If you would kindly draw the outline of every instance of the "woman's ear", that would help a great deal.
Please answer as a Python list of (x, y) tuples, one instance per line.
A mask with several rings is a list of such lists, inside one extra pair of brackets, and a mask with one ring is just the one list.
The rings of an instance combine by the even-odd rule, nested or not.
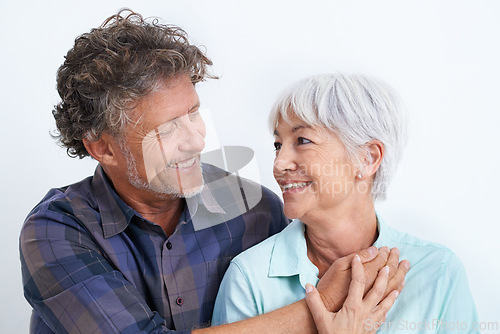
[(365, 155), (362, 160), (363, 164), (363, 176), (372, 176), (376, 173), (379, 168), (385, 153), (385, 149), (384, 145), (381, 141), (377, 140), (372, 140), (364, 145), (365, 151)]
[(87, 151), (95, 160), (99, 161), (102, 165), (109, 166), (115, 166), (118, 164), (117, 157), (115, 153), (115, 149), (117, 146), (116, 140), (111, 136), (104, 133), (98, 140), (94, 141), (84, 138), (83, 143)]

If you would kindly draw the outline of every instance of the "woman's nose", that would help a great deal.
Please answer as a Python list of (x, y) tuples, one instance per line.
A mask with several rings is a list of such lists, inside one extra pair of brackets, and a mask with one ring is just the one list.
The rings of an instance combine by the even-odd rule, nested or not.
[(281, 174), (287, 171), (292, 171), (297, 169), (297, 165), (294, 158), (293, 150), (286, 148), (284, 144), (277, 153), (274, 163), (274, 167), (273, 168), (274, 174)]

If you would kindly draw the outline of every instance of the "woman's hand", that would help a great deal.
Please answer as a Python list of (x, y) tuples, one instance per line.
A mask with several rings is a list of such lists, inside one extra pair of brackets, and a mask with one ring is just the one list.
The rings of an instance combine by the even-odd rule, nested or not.
[(317, 286), (319, 292), (327, 309), (332, 312), (338, 312), (346, 300), (352, 279), (351, 270), (351, 264), (353, 259), (356, 254), (360, 257), (363, 266), (365, 278), (365, 295), (371, 289), (377, 277), (380, 270), (385, 266), (390, 267), (388, 286), (385, 293), (384, 298), (392, 291), (397, 289), (399, 293), (403, 287), (406, 274), (409, 269), (409, 262), (406, 260), (399, 262), (399, 250), (396, 248), (390, 249), (386, 247), (377, 248), (372, 246), (366, 249), (339, 259), (335, 261), (323, 276)]
[(387, 287), (389, 272), (389, 268), (386, 266), (379, 270), (378, 276), (373, 286), (363, 299), (366, 283), (363, 266), (358, 255), (353, 257), (351, 264), (352, 270), (352, 279), (350, 284), (347, 298), (342, 307), (338, 312), (334, 313), (327, 310), (319, 293), (315, 287), (309, 284), (306, 285), (306, 301), (315, 322), (317, 329), (320, 334), (331, 333), (375, 333), (378, 328), (385, 320), (387, 313), (394, 303), (398, 295), (398, 290), (391, 291), (384, 299)]

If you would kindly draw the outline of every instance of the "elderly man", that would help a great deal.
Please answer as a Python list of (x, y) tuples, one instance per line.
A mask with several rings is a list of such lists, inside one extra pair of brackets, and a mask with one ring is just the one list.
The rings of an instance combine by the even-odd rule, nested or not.
[[(267, 189), (200, 161), (200, 153), (204, 147), (205, 126), (199, 112), (200, 103), (194, 85), (208, 77), (207, 68), (212, 63), (196, 46), (189, 44), (185, 32), (176, 27), (146, 21), (136, 13), (123, 11), (111, 17), (100, 27), (78, 37), (58, 72), (57, 85), (61, 100), (53, 112), (58, 128), (58, 139), (71, 156), (82, 158), (90, 156), (99, 162), (94, 175), (70, 186), (51, 190), (27, 217), (20, 236), (21, 259), (25, 297), (33, 308), (31, 333), (119, 333), (187, 331), (209, 325), (218, 288), (230, 261), (235, 255), (283, 229), (288, 223), (278, 197)], [(315, 330), (314, 323), (304, 300), (269, 314), (233, 324), (199, 330), (224, 332), (266, 330), (305, 332)], [(338, 310), (346, 298), (350, 275), (350, 257), (338, 262), (319, 289), (329, 311)], [(372, 248), (358, 254), (365, 263), (365, 275), (372, 284), (379, 269), (388, 262), (397, 268), (398, 255), (385, 249), (378, 252)], [(397, 288), (403, 280), (405, 270), (393, 270), (390, 283)]]

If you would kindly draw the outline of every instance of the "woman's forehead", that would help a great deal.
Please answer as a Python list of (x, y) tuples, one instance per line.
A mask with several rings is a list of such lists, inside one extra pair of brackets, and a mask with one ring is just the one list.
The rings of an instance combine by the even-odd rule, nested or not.
[(277, 121), (277, 125), (274, 132), (274, 135), (280, 135), (278, 134), (283, 133), (289, 132), (293, 134), (294, 133), (300, 132), (304, 130), (308, 130), (313, 131), (319, 134), (323, 134), (329, 130), (322, 126), (310, 124), (296, 115), (294, 114), (293, 116), (286, 119), (284, 119), (281, 115)]

